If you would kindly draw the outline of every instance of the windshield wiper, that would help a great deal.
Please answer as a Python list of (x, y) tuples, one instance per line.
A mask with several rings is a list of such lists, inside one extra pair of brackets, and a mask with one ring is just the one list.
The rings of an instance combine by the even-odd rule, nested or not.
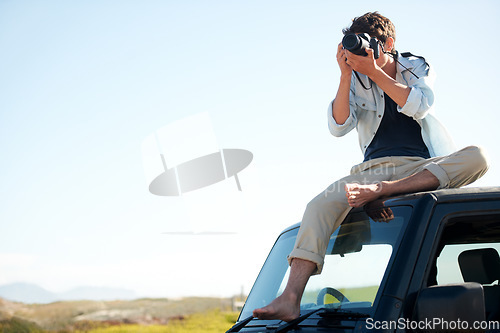
[(242, 328), (248, 324), (254, 317), (252, 316), (250, 316), (236, 324), (227, 331), (225, 332), (228, 333), (239, 332)]
[(275, 333), (286, 332), (293, 328), (313, 314), (325, 309), (326, 308), (318, 308), (320, 309), (313, 310), (307, 313), (302, 315), (295, 319), (291, 321), (276, 328), (277, 329), (272, 332)]
[[(276, 328), (277, 329), (272, 332), (277, 333), (282, 332), (286, 332), (297, 325), (301, 322), (306, 319), (313, 314), (319, 311), (324, 309), (325, 308), (320, 308), (315, 310), (314, 310), (300, 316), (292, 321), (282, 325)], [(253, 316), (249, 316), (249, 317), (243, 320), (236, 324), (227, 331), (225, 332), (227, 333), (231, 333), (238, 332), (250, 322), (250, 321), (255, 318)]]
[[(292, 329), (309, 317), (313, 314), (320, 312), (319, 315), (322, 317), (326, 317), (330, 318), (335, 317), (347, 319), (356, 319), (369, 317), (369, 315), (365, 313), (355, 312), (351, 312), (339, 309), (330, 309), (322, 307), (306, 313), (291, 321), (275, 328), (272, 333), (283, 333), (288, 331)], [(226, 333), (233, 333), (238, 332), (250, 322), (255, 317), (250, 316), (245, 319), (239, 322), (229, 329)], [(275, 327), (268, 326), (267, 329), (271, 329)]]
[(319, 315), (322, 317), (336, 317), (346, 319), (356, 319), (369, 317), (369, 315), (365, 313), (351, 312), (339, 309), (330, 309), (322, 307), (318, 309), (311, 311), (299, 317), (292, 321), (282, 325), (276, 328), (272, 333), (281, 333), (286, 332), (292, 329), (309, 317), (313, 314), (320, 312)]

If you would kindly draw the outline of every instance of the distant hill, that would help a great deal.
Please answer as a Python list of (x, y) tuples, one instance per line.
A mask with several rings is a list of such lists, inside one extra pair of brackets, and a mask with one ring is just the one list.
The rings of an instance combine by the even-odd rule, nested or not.
[(135, 298), (138, 296), (134, 292), (130, 290), (117, 288), (101, 287), (81, 286), (56, 295), (62, 300), (130, 300)]
[(233, 300), (229, 298), (210, 298), (190, 297), (181, 299), (153, 298), (145, 298), (132, 300), (92, 301), (87, 300), (54, 302), (49, 304), (26, 304), (7, 300), (0, 298), (0, 332), (87, 332), (90, 328), (109, 327), (109, 325), (133, 324), (144, 325), (165, 325), (170, 324), (179, 325), (189, 319), (189, 315), (198, 314), (193, 317), (198, 323), (191, 329), (181, 330), (185, 332), (206, 332), (201, 328), (206, 326), (209, 331), (213, 332), (214, 325), (222, 320), (226, 328), (218, 332), (224, 332), (236, 322), (237, 312), (231, 312), (233, 305)]
[(136, 294), (130, 290), (117, 288), (99, 287), (86, 286), (78, 287), (62, 293), (55, 293), (47, 290), (35, 284), (25, 283), (19, 282), (0, 286), (0, 297), (8, 300), (26, 303), (51, 303), (57, 301), (82, 300), (94, 300), (98, 301), (107, 300), (130, 300), (136, 298)]

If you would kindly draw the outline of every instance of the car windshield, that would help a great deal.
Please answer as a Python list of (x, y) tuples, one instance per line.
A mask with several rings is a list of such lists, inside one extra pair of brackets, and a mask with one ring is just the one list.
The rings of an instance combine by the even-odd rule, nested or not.
[[(301, 310), (323, 307), (342, 309), (370, 314), (386, 270), (398, 246), (404, 228), (411, 214), (411, 207), (406, 206), (390, 207), (381, 207), (351, 212), (331, 237), (325, 258), (322, 274), (312, 276), (309, 280), (301, 301)], [(245, 318), (252, 315), (252, 311), (268, 304), (283, 292), (289, 276), (289, 266), (286, 258), (293, 248), (298, 231), (298, 227), (281, 234), (270, 253), (249, 295), (239, 318)]]

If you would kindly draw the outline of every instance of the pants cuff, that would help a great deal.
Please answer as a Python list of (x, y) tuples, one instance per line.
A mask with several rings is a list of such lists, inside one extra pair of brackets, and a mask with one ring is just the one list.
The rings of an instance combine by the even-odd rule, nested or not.
[(310, 261), (316, 264), (316, 270), (311, 274), (314, 275), (320, 274), (323, 268), (324, 260), (324, 258), (320, 255), (316, 253), (305, 250), (299, 248), (295, 248), (290, 254), (287, 258), (290, 266), (293, 259), (296, 258)]
[(438, 189), (448, 188), (450, 183), (450, 180), (447, 174), (444, 169), (440, 167), (437, 163), (432, 162), (424, 166), (424, 170), (425, 169), (432, 173), (439, 181), (440, 185)]

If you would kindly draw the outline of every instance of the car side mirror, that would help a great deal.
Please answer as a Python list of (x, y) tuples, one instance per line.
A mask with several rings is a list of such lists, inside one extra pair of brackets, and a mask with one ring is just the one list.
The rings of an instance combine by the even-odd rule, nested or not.
[(423, 289), (419, 294), (416, 305), (416, 314), (414, 321), (421, 323), (428, 323), (427, 327), (422, 324), (416, 331), (429, 331), (430, 326), (432, 332), (484, 332), (484, 330), (472, 330), (475, 322), (485, 321), (485, 305), (483, 288), (481, 284), (473, 282), (452, 284), (437, 286), (433, 286)]
[(371, 234), (370, 222), (368, 218), (364, 220), (352, 222), (349, 214), (341, 225), (335, 242), (331, 251), (329, 254), (338, 254), (344, 257), (344, 254), (351, 253), (360, 252), (362, 249), (362, 245), (370, 242)]

